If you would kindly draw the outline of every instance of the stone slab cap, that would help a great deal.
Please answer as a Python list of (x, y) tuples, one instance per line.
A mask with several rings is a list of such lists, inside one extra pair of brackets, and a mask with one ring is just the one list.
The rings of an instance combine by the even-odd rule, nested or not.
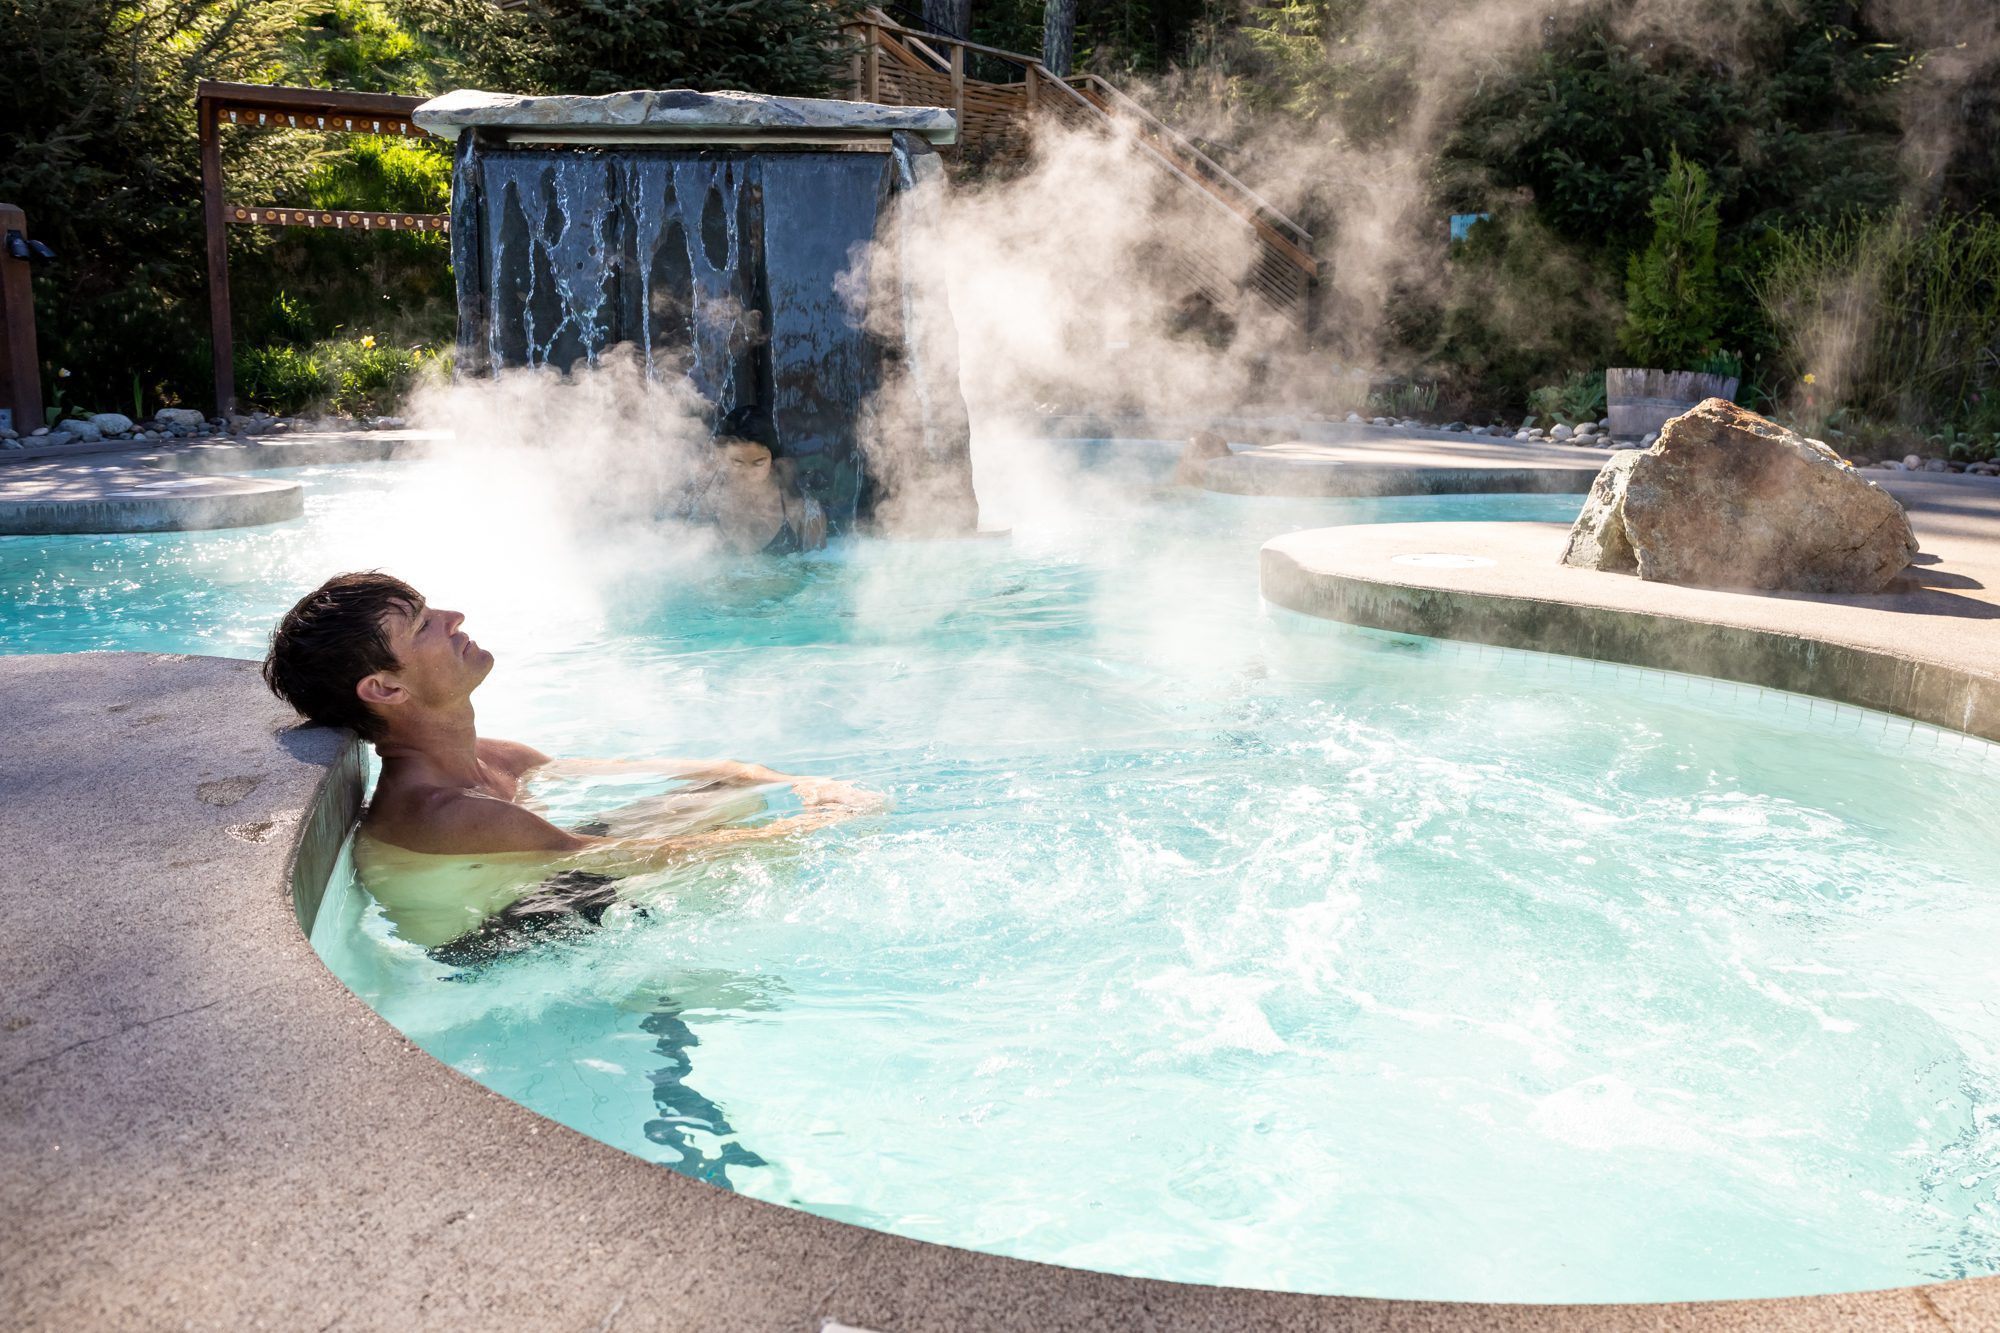
[(917, 134), (933, 144), (952, 144), (959, 130), (953, 113), (947, 108), (897, 106), (829, 99), (787, 97), (728, 91), (705, 92), (683, 89), (629, 91), (597, 96), (531, 96), (466, 89), (452, 91), (419, 105), (411, 115), (417, 125), (440, 138), (455, 139), (464, 128), (493, 129), (511, 138), (589, 142), (745, 142), (760, 139), (838, 142), (884, 139), (897, 130)]
[(1895, 497), (1861, 475), (1832, 449), (1721, 398), (1712, 398), (1667, 423), (1658, 442), (1647, 451), (1615, 458), (1602, 469), (1572, 531), (1563, 564), (1613, 572), (1635, 572), (1644, 580), (1685, 585), (1835, 594), (1880, 592), (1919, 554), (1907, 516)]

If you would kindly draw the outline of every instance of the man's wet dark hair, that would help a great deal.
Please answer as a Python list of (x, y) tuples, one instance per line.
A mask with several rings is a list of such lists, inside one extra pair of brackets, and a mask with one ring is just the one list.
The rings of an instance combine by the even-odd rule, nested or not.
[(425, 604), (421, 595), (405, 582), (376, 570), (338, 574), (301, 599), (275, 628), (262, 673), (269, 688), (314, 724), (350, 728), (369, 741), (381, 739), (382, 721), (356, 694), (357, 683), (370, 674), (395, 669), (398, 663), (388, 641), (384, 620), (391, 612), (414, 613)]

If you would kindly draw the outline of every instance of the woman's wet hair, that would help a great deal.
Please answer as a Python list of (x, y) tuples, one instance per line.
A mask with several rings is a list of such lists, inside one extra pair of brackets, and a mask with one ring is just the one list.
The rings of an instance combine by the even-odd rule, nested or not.
[(725, 415), (715, 428), (712, 442), (719, 447), (731, 443), (746, 442), (762, 445), (776, 457), (778, 453), (776, 433), (769, 414), (760, 405), (752, 403), (738, 406)]
[(365, 740), (380, 740), (383, 721), (359, 699), (355, 686), (368, 675), (397, 668), (399, 664), (389, 643), (385, 621), (390, 613), (414, 614), (425, 604), (422, 595), (405, 582), (377, 570), (338, 574), (300, 600), (275, 628), (262, 673), (270, 690), (312, 722), (323, 726), (351, 728)]

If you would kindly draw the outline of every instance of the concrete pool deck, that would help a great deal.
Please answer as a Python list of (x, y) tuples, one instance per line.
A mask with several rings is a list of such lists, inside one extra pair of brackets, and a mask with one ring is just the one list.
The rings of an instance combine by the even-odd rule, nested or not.
[(358, 432), (302, 432), (270, 437), (232, 437), (20, 458), (0, 454), (0, 535), (75, 535), (200, 530), (261, 525), (296, 518), (303, 512), (303, 491), (298, 482), (227, 474), (262, 469), (417, 456), (443, 437), (433, 432), (389, 430)]
[(38, 1329), (193, 1327), (494, 1327), (816, 1331), (827, 1320), (888, 1333), (1036, 1330), (1517, 1330), (1796, 1333), (1833, 1327), (1966, 1333), (2000, 1327), (2000, 1279), (1799, 1300), (1631, 1306), (1503, 1306), (1316, 1297), (1128, 1279), (925, 1244), (746, 1199), (652, 1165), (545, 1120), (437, 1063), (398, 1033), (320, 964), (294, 914), (292, 878), (324, 876), (359, 789), (345, 736), (294, 727), (246, 661), (118, 652), (0, 659), (0, 715), (9, 719), (0, 789), (0, 903), (10, 920), (0, 987), (0, 1215), (9, 1219), (0, 1261), (0, 1305), (9, 1326)]
[(1266, 544), (1260, 558), (1264, 597), (1286, 609), (1377, 629), (1710, 676), (1826, 698), (2000, 741), (2000, 481), (1974, 476), (1891, 477), (1884, 484), (1905, 505), (1924, 554), (1886, 592), (1867, 596), (1824, 596), (1690, 588), (1561, 565), (1569, 525), (1538, 523), (1404, 524), (1323, 529), (1290, 534)]

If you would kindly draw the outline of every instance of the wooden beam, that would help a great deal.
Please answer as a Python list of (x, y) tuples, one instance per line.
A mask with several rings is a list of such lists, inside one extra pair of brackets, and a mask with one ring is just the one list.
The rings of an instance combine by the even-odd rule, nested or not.
[(364, 133), (411, 137), (431, 137), (410, 118), (423, 99), (382, 94), (204, 81), (198, 87), (198, 104), (213, 107), (218, 123), (269, 129), (285, 128), (328, 133)]
[(867, 39), (863, 55), (863, 100), (870, 103), (878, 101), (880, 93), (880, 72), (879, 31), (871, 25), (865, 29)]
[(231, 205), (227, 209), (228, 224), (274, 227), (302, 227), (362, 231), (410, 231), (449, 232), (450, 215), (307, 209), (276, 205), (264, 206)]
[[(39, 378), (40, 372), (34, 317), (30, 260), (13, 258), (0, 249), (0, 406), (11, 410), (11, 428), (25, 437), (44, 424)], [(9, 232), (18, 232), (25, 241), (29, 234), (24, 211), (12, 204), (0, 204), (0, 240)]]
[(198, 121), (209, 294), (215, 411), (225, 418), (234, 410), (233, 341), (228, 272), (227, 235), (216, 103), (198, 98)]

